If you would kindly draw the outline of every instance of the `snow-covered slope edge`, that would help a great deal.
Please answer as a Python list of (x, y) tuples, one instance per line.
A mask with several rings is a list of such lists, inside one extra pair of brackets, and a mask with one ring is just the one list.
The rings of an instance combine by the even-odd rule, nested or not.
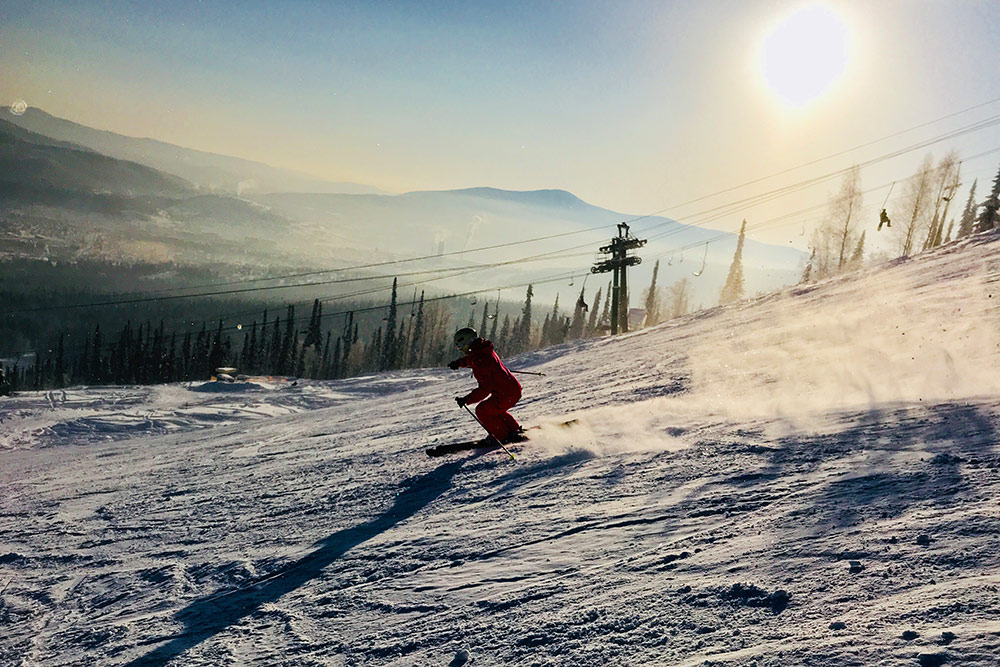
[[(817, 286), (799, 287), (618, 338), (580, 342), (511, 360), (510, 367), (547, 373), (524, 377), (525, 397), (515, 413), (526, 422), (546, 425), (519, 452), (516, 464), (495, 453), (431, 460), (421, 450), (432, 443), (476, 435), (470, 419), (450, 398), (469, 388), (467, 374), (440, 370), (352, 380), (314, 387), (330, 395), (328, 407), (84, 446), (34, 446), (0, 452), (0, 662), (14, 664), (460, 665), (466, 651), (476, 665), (994, 665), (1000, 652), (1000, 238), (987, 236)], [(4, 416), (29, 396), (0, 403)], [(574, 416), (581, 424), (565, 430), (553, 424)]]

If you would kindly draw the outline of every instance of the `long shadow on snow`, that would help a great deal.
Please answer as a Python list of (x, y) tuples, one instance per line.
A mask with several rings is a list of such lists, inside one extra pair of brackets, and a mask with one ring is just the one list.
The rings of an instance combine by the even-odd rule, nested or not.
[(261, 582), (227, 593), (213, 595), (195, 601), (176, 614), (176, 619), (184, 623), (186, 629), (177, 637), (147, 654), (128, 662), (126, 667), (162, 665), (204, 641), (224, 631), (265, 604), (273, 602), (318, 577), (324, 569), (351, 549), (387, 531), (427, 506), (451, 487), (452, 478), (467, 459), (460, 459), (444, 464), (417, 479), (407, 488), (396, 496), (394, 504), (382, 515), (366, 523), (336, 532), (318, 543), (319, 548)]
[(903, 406), (893, 410), (873, 410), (853, 416), (854, 424), (836, 433), (805, 438), (797, 436), (780, 439), (772, 457), (775, 464), (826, 460), (832, 455), (842, 455), (861, 450), (893, 452), (922, 449), (929, 454), (987, 454), (997, 439), (996, 417), (984, 407), (962, 402), (946, 402), (932, 405)]
[[(858, 416), (856, 425), (837, 433), (809, 438), (795, 437), (782, 440), (781, 446), (774, 454), (774, 468), (763, 473), (765, 479), (777, 469), (796, 463), (818, 463), (863, 449), (885, 452), (871, 461), (872, 472), (830, 482), (808, 507), (802, 509), (802, 518), (817, 527), (847, 527), (865, 520), (903, 516), (913, 506), (929, 503), (943, 506), (962, 501), (961, 494), (969, 485), (956, 464), (962, 457), (989, 454), (997, 439), (995, 417), (982, 407), (958, 402), (929, 405), (917, 412), (903, 408), (891, 411), (872, 411)], [(924, 450), (928, 456), (922, 463), (907, 465), (905, 469), (887, 469), (895, 452)], [(890, 445), (877, 442), (881, 438), (889, 438)]]
[[(996, 424), (996, 417), (984, 407), (955, 401), (931, 405), (904, 405), (892, 410), (878, 409), (842, 416), (843, 420), (854, 424), (834, 433), (810, 436), (793, 435), (777, 439), (773, 447), (751, 446), (741, 443), (729, 446), (730, 453), (766, 453), (769, 460), (767, 467), (727, 478), (719, 483), (727, 486), (748, 487), (796, 472), (816, 469), (829, 460), (860, 451), (885, 452), (881, 459), (887, 460), (895, 453), (914, 449), (918, 446), (929, 455), (957, 455), (966, 456), (989, 455), (1000, 434)], [(876, 455), (874, 463), (880, 463)]]
[[(914, 506), (931, 503), (940, 507), (960, 501), (969, 484), (958, 465), (962, 459), (997, 456), (993, 451), (998, 438), (997, 417), (985, 406), (954, 401), (930, 405), (907, 405), (840, 415), (846, 426), (835, 433), (805, 436), (797, 435), (777, 439), (773, 447), (747, 447), (745, 442), (725, 447), (738, 469), (744, 464), (757, 468), (716, 481), (715, 491), (692, 499), (693, 516), (748, 511), (778, 501), (792, 493), (804, 491), (808, 499), (802, 508), (788, 516), (800, 518), (794, 525), (820, 534), (832, 527), (843, 528), (865, 521), (902, 516)], [(815, 486), (808, 477), (829, 462), (866, 451), (864, 463), (855, 464), (854, 475)], [(923, 453), (923, 461), (895, 462), (899, 452)], [(755, 466), (759, 460), (746, 453), (766, 453), (768, 461), (762, 469)]]

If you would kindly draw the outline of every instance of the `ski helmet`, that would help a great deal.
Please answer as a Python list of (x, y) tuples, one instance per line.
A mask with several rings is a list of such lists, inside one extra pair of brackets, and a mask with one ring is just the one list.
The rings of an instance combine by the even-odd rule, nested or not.
[(473, 328), (466, 327), (457, 331), (454, 337), (455, 346), (459, 349), (464, 351), (478, 336), (477, 332)]

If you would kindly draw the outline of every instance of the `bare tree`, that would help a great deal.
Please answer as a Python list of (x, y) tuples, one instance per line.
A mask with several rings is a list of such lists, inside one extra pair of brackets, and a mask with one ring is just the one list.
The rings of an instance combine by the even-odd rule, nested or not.
[(808, 268), (808, 278), (804, 277), (804, 282), (820, 280), (833, 275), (837, 272), (837, 250), (836, 229), (827, 222), (816, 226), (813, 230), (809, 245), (811, 252)]
[(839, 192), (830, 200), (828, 216), (814, 229), (810, 243), (811, 254), (808, 280), (819, 280), (839, 273), (847, 269), (852, 251), (856, 246), (859, 238), (857, 227), (863, 200), (860, 177), (860, 168), (856, 165), (845, 173)]
[(690, 301), (692, 294), (692, 287), (690, 282), (686, 276), (671, 285), (667, 289), (667, 301), (665, 311), (670, 318), (678, 317), (687, 314), (690, 310)]
[(892, 229), (896, 237), (898, 250), (901, 256), (908, 256), (912, 253), (918, 236), (927, 229), (933, 214), (934, 169), (932, 156), (928, 154), (924, 159), (919, 169), (906, 183), (901, 205), (902, 215), (893, 216), (893, 220), (899, 220)]
[(435, 366), (451, 359), (447, 358), (454, 350), (449, 344), (452, 338), (451, 322), (453, 313), (441, 302), (427, 302), (424, 306), (424, 332), (422, 344), (418, 356), (421, 364)]
[(860, 168), (856, 165), (845, 175), (839, 194), (831, 201), (831, 210), (830, 223), (832, 227), (832, 235), (837, 254), (837, 272), (843, 271), (845, 265), (848, 261), (851, 250), (857, 243), (858, 235), (856, 230), (858, 217), (863, 203), (863, 194), (861, 189)]
[[(932, 190), (935, 194), (933, 205), (934, 211), (923, 249), (927, 250), (941, 245), (943, 240), (942, 236), (946, 221), (948, 209), (951, 201), (960, 184), (959, 180), (960, 162), (956, 151), (952, 151), (940, 160), (932, 175)], [(944, 211), (940, 211), (942, 204)]]

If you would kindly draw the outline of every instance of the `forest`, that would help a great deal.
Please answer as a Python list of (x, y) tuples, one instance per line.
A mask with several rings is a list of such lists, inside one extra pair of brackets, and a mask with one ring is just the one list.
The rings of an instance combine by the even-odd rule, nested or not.
[[(419, 295), (401, 303), (395, 278), (389, 303), (337, 300), (337, 311), (324, 313), (324, 299), (314, 298), (309, 315), (301, 314), (308, 302), (284, 303), (277, 306), (261, 297), (173, 301), (174, 297), (140, 298), (128, 307), (124, 323), (118, 308), (104, 309), (94, 294), (67, 288), (23, 288), (27, 285), (74, 285), (103, 271), (123, 286), (158, 272), (177, 271), (177, 267), (146, 264), (118, 267), (80, 262), (58, 266), (23, 260), (5, 263), (5, 282), (0, 293), (5, 312), (0, 321), (0, 333), (7, 345), (27, 345), (31, 351), (8, 356), (1, 364), (7, 390), (39, 390), (81, 384), (140, 384), (209, 380), (219, 368), (233, 368), (242, 376), (286, 376), (326, 380), (397, 369), (445, 365), (455, 354), (450, 341), (455, 328), (469, 325), (494, 342), (501, 355), (513, 355), (575, 339), (604, 335), (610, 330), (611, 284), (598, 289), (588, 304), (585, 281), (569, 313), (563, 313), (558, 298), (542, 318), (532, 306), (533, 288), (529, 283), (522, 304), (485, 300), (481, 306), (460, 295)], [(879, 224), (895, 238), (899, 257), (934, 248), (997, 227), (1000, 205), (1000, 170), (983, 202), (977, 202), (975, 182), (957, 220), (947, 216), (958, 184), (960, 162), (953, 153), (936, 163), (928, 156), (918, 171), (903, 184), (903, 194), (890, 215), (883, 207)], [(811, 255), (800, 280), (805, 284), (863, 267), (865, 234), (861, 229), (862, 192), (858, 167), (846, 172), (839, 192), (831, 198), (825, 221), (816, 227), (810, 241)], [(690, 282), (684, 278), (665, 288), (657, 285), (658, 260), (650, 284), (639, 297), (640, 308), (626, 309), (633, 328), (653, 325), (692, 311)], [(723, 305), (745, 299), (742, 252), (748, 224), (744, 221), (719, 303)], [(48, 304), (75, 299), (94, 307), (66, 310)], [(184, 276), (189, 286), (212, 274)]]

